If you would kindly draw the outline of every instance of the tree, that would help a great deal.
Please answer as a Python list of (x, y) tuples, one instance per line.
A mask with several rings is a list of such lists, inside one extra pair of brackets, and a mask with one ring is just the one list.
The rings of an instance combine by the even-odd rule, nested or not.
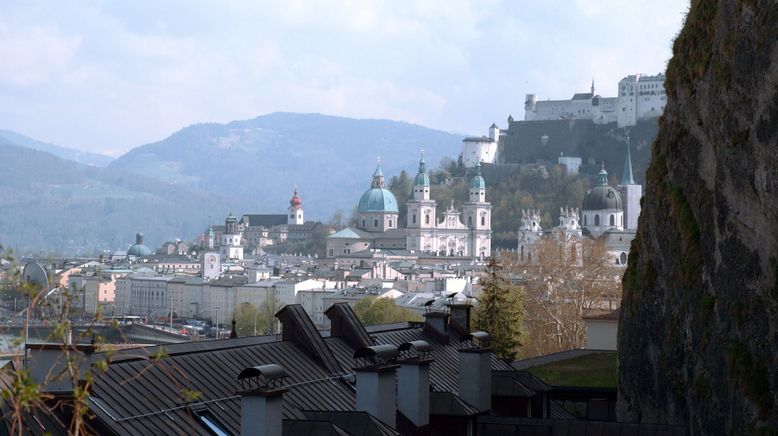
[(493, 255), (487, 265), (486, 273), (481, 280), (481, 292), (474, 324), (477, 329), (487, 332), (490, 337), (490, 344), (493, 351), (498, 357), (508, 360), (515, 360), (518, 355), (521, 346), (522, 326), (524, 318), (523, 293), (522, 289), (510, 282), (504, 274), (502, 267)]
[(244, 303), (240, 304), (235, 312), (236, 330), (239, 336), (262, 335), (273, 334), (277, 332), (277, 322), (274, 314), (280, 309), (273, 297), (270, 296), (258, 307), (249, 303)]
[(402, 170), (399, 176), (393, 176), (390, 180), (389, 185), (389, 189), (394, 195), (398, 203), (398, 221), (403, 223), (406, 218), (407, 212), (407, 201), (411, 199), (414, 181), (405, 170)]
[(382, 298), (374, 296), (367, 296), (354, 304), (353, 309), (355, 313), (362, 323), (368, 325), (407, 321), (421, 320), (420, 317), (409, 310), (396, 305), (393, 299), (389, 298)]
[(583, 317), (588, 311), (613, 309), (621, 298), (620, 272), (613, 265), (603, 241), (584, 238), (566, 238), (560, 233), (539, 239), (533, 248), (534, 259), (532, 263), (520, 266), (526, 283), (526, 301), (528, 312), (526, 323), (528, 335), (525, 342), (525, 352), (528, 357), (583, 347), (585, 343), (585, 328)]

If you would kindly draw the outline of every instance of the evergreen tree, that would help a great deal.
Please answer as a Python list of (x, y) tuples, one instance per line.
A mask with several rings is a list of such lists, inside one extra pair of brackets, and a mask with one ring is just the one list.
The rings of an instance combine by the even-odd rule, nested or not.
[(522, 328), (524, 317), (523, 294), (522, 290), (507, 279), (501, 266), (493, 255), (489, 261), (486, 273), (481, 282), (482, 289), (475, 320), (476, 328), (489, 333), (491, 348), (497, 357), (507, 360), (515, 360), (519, 352)]

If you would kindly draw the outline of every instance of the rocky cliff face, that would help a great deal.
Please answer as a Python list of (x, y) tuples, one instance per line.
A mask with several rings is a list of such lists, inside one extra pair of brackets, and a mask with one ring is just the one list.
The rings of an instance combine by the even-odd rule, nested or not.
[(775, 434), (778, 426), (778, 238), (778, 2), (772, 0), (693, 0), (686, 22), (673, 47), (674, 55), (667, 72), (668, 101), (654, 148), (639, 225), (625, 277), (619, 336), (619, 415), (622, 420), (685, 424), (692, 434)]

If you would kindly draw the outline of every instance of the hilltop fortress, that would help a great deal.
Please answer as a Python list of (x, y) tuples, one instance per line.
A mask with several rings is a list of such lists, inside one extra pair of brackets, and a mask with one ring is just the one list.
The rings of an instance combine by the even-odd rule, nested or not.
[(616, 122), (619, 127), (635, 126), (638, 120), (653, 119), (658, 118), (662, 113), (667, 100), (663, 85), (665, 77), (662, 73), (652, 76), (639, 74), (627, 76), (618, 82), (618, 97), (602, 97), (596, 93), (594, 79), (589, 93), (577, 93), (569, 100), (554, 100), (538, 101), (537, 94), (527, 94), (525, 102), (525, 121), (552, 120), (562, 119), (567, 120), (581, 119), (591, 120), (596, 124), (605, 124)]
[(594, 174), (598, 171), (600, 162), (605, 161), (608, 166), (620, 167), (624, 165), (621, 149), (628, 129), (637, 153), (635, 162), (641, 177), (647, 163), (648, 153), (641, 150), (653, 141), (657, 130), (656, 120), (662, 115), (666, 102), (663, 74), (647, 75), (638, 74), (625, 77), (619, 81), (617, 97), (604, 97), (597, 95), (594, 80), (589, 93), (575, 93), (570, 100), (551, 100), (539, 101), (536, 94), (527, 94), (525, 102), (525, 115), (523, 120), (516, 120), (510, 115), (507, 120), (507, 128), (500, 129), (495, 123), (490, 126), (488, 135), (464, 138), (462, 148), (462, 160), (465, 168), (474, 168), (479, 163), (484, 164), (484, 174), (490, 178), (495, 176), (494, 171), (511, 172), (510, 168), (498, 169), (505, 165), (545, 163), (559, 163), (565, 165), (575, 173), (582, 164), (584, 171)]

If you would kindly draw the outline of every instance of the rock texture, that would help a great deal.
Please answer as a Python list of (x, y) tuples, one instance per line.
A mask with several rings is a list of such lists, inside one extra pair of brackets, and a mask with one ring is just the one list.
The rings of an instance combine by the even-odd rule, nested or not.
[(673, 45), (674, 56), (668, 65), (666, 86), (668, 101), (653, 152), (639, 226), (624, 279), (624, 290), (619, 333), (619, 417), (623, 420), (687, 425), (690, 434), (776, 434), (778, 427), (778, 231), (778, 5), (775, 0), (693, 0), (683, 29)]

